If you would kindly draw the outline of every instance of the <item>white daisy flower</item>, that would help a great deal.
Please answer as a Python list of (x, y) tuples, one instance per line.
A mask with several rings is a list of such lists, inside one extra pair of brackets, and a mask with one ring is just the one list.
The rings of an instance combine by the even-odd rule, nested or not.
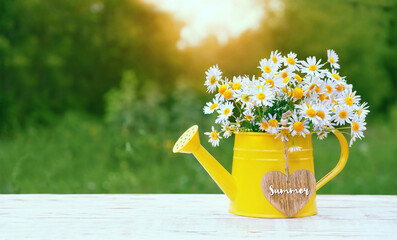
[(206, 73), (206, 80), (204, 84), (206, 87), (207, 85), (207, 92), (209, 92), (211, 93), (215, 91), (217, 87), (221, 84), (217, 83), (219, 82), (222, 76), (222, 72), (219, 70), (218, 65), (213, 65), (215, 66), (210, 67), (208, 71)]
[(221, 124), (222, 130), (220, 131), (224, 132), (223, 135), (224, 138), (229, 138), (232, 134), (232, 132), (233, 134), (232, 129), (230, 125), (230, 122), (228, 121), (224, 122), (226, 123)]
[(283, 58), (283, 62), (285, 66), (289, 69), (293, 71), (298, 71), (299, 69), (298, 61), (296, 53), (290, 52), (287, 56)]
[(223, 123), (227, 121), (228, 119), (233, 113), (234, 106), (232, 102), (228, 102), (224, 104), (219, 106), (218, 114), (219, 112), (219, 114), (216, 120), (215, 119), (215, 123)]
[(365, 102), (360, 105), (355, 105), (354, 110), (360, 118), (365, 118), (370, 111), (366, 109), (370, 108), (369, 107), (366, 102)]
[(363, 131), (367, 130), (366, 129), (364, 119), (359, 117), (356, 115), (353, 119), (351, 125), (351, 138), (349, 146), (351, 146), (356, 139), (357, 138), (362, 139), (364, 136)]
[(328, 61), (330, 64), (332, 68), (339, 69), (340, 67), (339, 63), (338, 65), (339, 58), (337, 54), (336, 54), (334, 50), (330, 49), (328, 49), (327, 52)]
[(347, 90), (346, 86), (347, 88), (347, 84), (342, 81), (338, 81), (340, 82), (336, 82), (335, 87), (335, 95), (340, 95), (346, 88)]
[(300, 87), (296, 87), (292, 92), (293, 99), (294, 101), (298, 101), (298, 100), (302, 99), (302, 98), (304, 94), (304, 90)]
[(301, 83), (303, 79), (299, 74), (295, 74), (295, 77), (294, 78), (298, 81), (296, 82)]
[(342, 92), (341, 96), (337, 99), (338, 103), (342, 105), (346, 105), (350, 107), (353, 107), (353, 105), (358, 105), (361, 98), (359, 95), (356, 95), (356, 91), (352, 92), (348, 90), (346, 90)]
[(226, 77), (224, 82), (223, 80), (223, 84), (219, 86), (218, 93), (214, 96), (219, 99), (220, 99), (221, 102), (223, 102), (227, 100), (232, 100), (233, 98), (234, 91), (231, 87), (230, 85), (232, 85)]
[(253, 96), (251, 92), (256, 87), (252, 86), (251, 87), (252, 83), (247, 77), (243, 77), (242, 80), (242, 86), (239, 90), (235, 90), (233, 96), (235, 100), (236, 98), (236, 102), (241, 103), (241, 107), (242, 109), (249, 108), (253, 107)]
[(264, 132), (267, 131), (268, 127), (269, 129), (269, 124), (267, 120), (265, 119), (267, 118), (262, 118), (261, 122), (256, 124), (256, 125), (261, 126), (258, 128)]
[(337, 81), (345, 81), (345, 78), (347, 77), (341, 77), (339, 73), (340, 72), (338, 72), (334, 69), (333, 68), (331, 72), (327, 72), (327, 76), (331, 79)]
[(275, 64), (281, 64), (282, 60), (282, 56), (280, 52), (279, 53), (277, 49), (276, 51), (272, 51), (270, 57), (270, 58), (273, 62)]
[(318, 117), (313, 119), (313, 123), (315, 124), (315, 129), (318, 130), (322, 128), (326, 125), (329, 125), (331, 118), (330, 106), (323, 104), (317, 104), (315, 108), (316, 108), (316, 116)]
[(213, 126), (212, 127), (212, 132), (208, 132), (204, 133), (205, 135), (209, 136), (209, 141), (212, 145), (214, 147), (219, 146), (219, 142), (221, 138), (222, 140), (221, 136), (219, 136), (218, 132), (215, 130)]
[(219, 98), (214, 98), (212, 102), (207, 102), (203, 109), (205, 115), (206, 114), (211, 114), (218, 109), (220, 103), (218, 99)]
[(279, 131), (279, 127), (278, 129), (279, 124), (278, 120), (276, 118), (277, 114), (271, 115), (269, 112), (268, 116), (269, 122), (268, 120), (269, 126), (267, 132), (269, 132), (271, 134), (277, 134)]
[(258, 85), (254, 91), (253, 89), (253, 101), (254, 101), (256, 106), (271, 106), (273, 105), (274, 97), (274, 93), (275, 92), (271, 91), (269, 83), (265, 85)]
[(251, 83), (250, 79), (246, 76), (240, 77), (240, 76), (238, 77), (233, 77), (232, 89), (234, 90), (235, 94), (240, 95), (243, 93), (245, 93), (249, 90)]
[(305, 137), (310, 133), (308, 124), (307, 120), (302, 121), (303, 116), (299, 116), (295, 113), (290, 117), (289, 121), (290, 119), (291, 124), (289, 128), (290, 131), (292, 136), (298, 135), (296, 136), (301, 136)]
[(326, 131), (322, 131), (324, 132), (317, 132), (317, 135), (318, 139), (322, 140), (326, 138), (328, 136), (328, 132)]
[(301, 67), (301, 72), (304, 73), (305, 73), (311, 76), (318, 76), (322, 77), (324, 73), (324, 70), (319, 69), (325, 64), (319, 64), (321, 63), (321, 59), (317, 61), (315, 56), (312, 57), (309, 57), (305, 60), (307, 61), (301, 61), (302, 69)]
[(317, 115), (317, 106), (311, 103), (308, 102), (297, 105), (295, 105), (296, 109), (298, 109), (299, 113), (299, 115), (308, 119), (312, 120), (312, 122), (314, 122), (321, 119)]
[(241, 89), (243, 82), (243, 78), (241, 76), (235, 77), (234, 75), (233, 79), (232, 86), (231, 86), (233, 90), (237, 90)]
[(269, 85), (270, 88), (280, 89), (285, 86), (286, 86), (287, 83), (284, 83), (282, 78), (278, 75), (270, 78), (264, 79), (263, 77), (259, 77), (260, 80), (263, 85)]
[(281, 77), (282, 81), (286, 84), (289, 83), (293, 82), (292, 83), (296, 81), (295, 76), (297, 74), (293, 73), (293, 70), (289, 68), (287, 68), (279, 72), (280, 74), (277, 76)]
[(281, 141), (283, 142), (287, 142), (289, 139), (288, 140), (288, 136), (290, 132), (290, 131), (288, 127), (280, 127), (280, 132), (276, 135), (275, 139), (278, 139), (276, 138), (281, 137)]
[(253, 122), (255, 118), (255, 116), (253, 112), (251, 111), (253, 110), (247, 110), (243, 112), (244, 116), (244, 119), (241, 121), (244, 121)]
[(278, 66), (270, 59), (268, 60), (265, 58), (260, 61), (260, 66), (258, 66), (262, 71), (262, 75), (264, 78), (268, 78), (272, 76), (278, 70)]
[(353, 116), (352, 111), (351, 109), (346, 106), (337, 105), (335, 108), (335, 110), (334, 115), (330, 119), (339, 125), (343, 125), (346, 123), (350, 123)]
[(333, 93), (333, 92), (336, 87), (336, 86), (335, 82), (329, 79), (323, 82), (323, 87), (321, 87), (325, 90), (324, 91), (328, 96)]
[(306, 96), (310, 96), (314, 99), (318, 98), (318, 96), (321, 92), (321, 86), (323, 86), (324, 82), (318, 77), (311, 77), (310, 80), (307, 81), (307, 85), (304, 85), (303, 88), (305, 90)]

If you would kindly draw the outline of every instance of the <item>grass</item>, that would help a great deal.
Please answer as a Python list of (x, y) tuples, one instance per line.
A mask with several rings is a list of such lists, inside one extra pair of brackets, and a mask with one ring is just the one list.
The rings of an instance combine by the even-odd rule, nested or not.
[[(103, 120), (78, 113), (67, 113), (56, 126), (45, 128), (29, 128), (11, 138), (0, 139), (0, 193), (220, 193), (219, 189), (195, 159), (190, 155), (172, 153), (173, 144), (178, 137), (192, 121), (185, 122), (176, 130), (153, 133), (120, 131), (108, 126)], [(345, 168), (340, 174), (321, 189), (318, 193), (337, 194), (397, 194), (397, 164), (395, 160), (397, 155), (397, 141), (394, 135), (397, 129), (391, 125), (370, 125), (364, 140), (356, 143), (350, 150), (349, 160)], [(318, 180), (335, 166), (339, 157), (339, 147), (335, 136), (323, 141), (314, 140), (314, 154), (316, 174)], [(229, 139), (222, 142), (219, 148), (211, 148), (203, 137), (204, 130), (200, 129), (201, 138), (204, 146), (229, 170), (231, 169), (233, 140)]]

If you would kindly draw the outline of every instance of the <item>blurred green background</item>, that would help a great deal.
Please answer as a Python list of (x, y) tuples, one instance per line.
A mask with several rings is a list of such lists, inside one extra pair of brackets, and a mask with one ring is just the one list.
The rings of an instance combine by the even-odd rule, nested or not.
[[(204, 82), (205, 72), (211, 65), (218, 64), (226, 76), (260, 73), (256, 67), (260, 59), (270, 55), (270, 51), (278, 49), (285, 54), (292, 50), (302, 59), (312, 55), (325, 59), (327, 49), (332, 48), (340, 55), (341, 72), (370, 106), (366, 138), (353, 144), (347, 166), (337, 177), (321, 189), (319, 193), (346, 194), (397, 194), (397, 8), (396, 1), (346, 0), (297, 1), (280, 0), (284, 7), (278, 10), (265, 8), (266, 15), (257, 30), (248, 30), (224, 44), (219, 44), (215, 36), (210, 36), (199, 46), (177, 49), (177, 43), (184, 23), (176, 20), (171, 13), (159, 11), (153, 6), (137, 0), (56, 0), (1, 0), (0, 8), (0, 193), (219, 193), (220, 191), (197, 161), (190, 155), (172, 153), (173, 144), (184, 130), (194, 124), (199, 124), (202, 143), (227, 169), (231, 170), (233, 138), (223, 141), (219, 148), (211, 148), (202, 134), (209, 130), (214, 119), (202, 114), (202, 106), (212, 97), (205, 94)], [(318, 179), (332, 169), (339, 157), (339, 147), (336, 139), (332, 136), (323, 141), (314, 140), (316, 174)], [(272, 1), (264, 1), (264, 6), (269, 6)]]

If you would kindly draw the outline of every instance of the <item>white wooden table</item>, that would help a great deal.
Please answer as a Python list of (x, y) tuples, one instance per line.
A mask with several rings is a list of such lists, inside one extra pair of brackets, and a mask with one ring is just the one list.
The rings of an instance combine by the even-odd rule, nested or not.
[(0, 239), (110, 239), (243, 239), (324, 239), (397, 239), (397, 196), (339, 195), (317, 195), (318, 215), (304, 218), (288, 219), (268, 219), (241, 217), (233, 215), (228, 212), (229, 201), (224, 195), (212, 194), (136, 194), (114, 195), (0, 195)]

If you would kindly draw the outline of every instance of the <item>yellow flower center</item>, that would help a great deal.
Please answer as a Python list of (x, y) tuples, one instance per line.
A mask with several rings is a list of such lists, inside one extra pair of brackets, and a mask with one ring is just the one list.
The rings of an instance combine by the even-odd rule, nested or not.
[(296, 73), (295, 79), (299, 82), (303, 81), (302, 80), (302, 78), (297, 74)]
[(327, 89), (327, 93), (332, 93), (333, 90), (331, 86), (330, 85), (326, 85), (325, 89), (326, 88)]
[(210, 80), (210, 84), (212, 85), (215, 84), (216, 80), (215, 75), (213, 75)]
[(290, 64), (293, 65), (295, 64), (295, 60), (293, 58), (289, 57), (285, 60)]
[(230, 90), (226, 90), (223, 94), (224, 98), (228, 100), (229, 99), (232, 97), (232, 92)]
[(249, 115), (246, 115), (246, 119), (250, 121), (253, 120), (253, 116)]
[(353, 105), (353, 98), (349, 96), (345, 98), (345, 103), (350, 106)]
[(357, 122), (353, 122), (352, 125), (352, 127), (355, 132), (359, 131), (359, 126)]
[(298, 121), (294, 123), (293, 126), (294, 130), (298, 132), (299, 132), (303, 131), (304, 127), (303, 123), (299, 121)]
[(317, 87), (317, 85), (313, 83), (309, 88), (309, 92), (310, 91)]
[(237, 90), (241, 88), (241, 84), (239, 82), (235, 82), (237, 83), (234, 83), (232, 88), (235, 90)]
[(230, 113), (230, 109), (229, 108), (225, 108), (223, 113), (224, 115), (228, 115)]
[(318, 94), (319, 93), (321, 89), (318, 85), (316, 85), (315, 90)]
[(310, 108), (306, 110), (306, 114), (310, 117), (312, 117), (316, 116), (316, 111), (312, 108)]
[(301, 99), (303, 96), (303, 92), (302, 88), (298, 87), (294, 89), (292, 95), (293, 93), (293, 97), (297, 99)]
[(287, 89), (284, 87), (282, 87), (283, 92), (287, 92)]
[(338, 91), (342, 91), (344, 88), (342, 84), (337, 84), (336, 90)]
[(333, 78), (335, 78), (336, 80), (340, 80), (340, 76), (338, 74), (334, 73), (332, 74)]
[(266, 128), (267, 130), (269, 126), (267, 122), (262, 122), (261, 125), (262, 128), (266, 130)]
[(274, 81), (271, 79), (267, 79), (265, 83), (266, 84), (270, 84), (271, 87), (274, 87)]
[(223, 95), (223, 93), (227, 90), (227, 86), (226, 85), (222, 85), (218, 88), (220, 89), (218, 90), (221, 95)]
[(359, 117), (362, 113), (363, 109), (362, 108), (357, 111), (357, 113)]
[(289, 81), (289, 77), (288, 76), (284, 78), (283, 81), (285, 83), (287, 83)]
[(343, 119), (345, 119), (347, 116), (347, 112), (344, 110), (343, 110), (339, 112), (339, 117)]
[(269, 121), (269, 125), (272, 127), (277, 127), (278, 125), (278, 121), (276, 119), (272, 119)]
[(330, 63), (334, 64), (335, 62), (334, 58), (330, 57), (329, 60)]
[(215, 132), (211, 132), (211, 138), (215, 140), (219, 139), (218, 138), (218, 134)]
[(310, 71), (316, 71), (317, 70), (317, 66), (315, 65), (310, 65), (309, 68)]
[(271, 72), (271, 68), (268, 66), (266, 66), (263, 68), (266, 73), (270, 73)]
[(288, 74), (285, 72), (284, 71), (281, 75), (282, 78), (284, 78), (288, 77)]
[(289, 97), (292, 93), (289, 89), (287, 93), (288, 95)]
[(266, 99), (265, 98), (265, 94), (261, 92), (257, 94), (257, 98), (260, 100)]
[(210, 106), (210, 110), (213, 110), (219, 105), (215, 103)]
[(316, 115), (322, 119), (326, 118), (325, 117), (325, 113), (323, 111), (319, 110)]
[(327, 98), (325, 94), (320, 94), (319, 97), (320, 100), (323, 101)]
[(276, 63), (278, 62), (276, 61), (278, 61), (276, 56), (273, 56), (272, 59), (273, 62)]
[(245, 94), (242, 94), (241, 98), (244, 102), (248, 102), (250, 99), (249, 95)]
[(289, 133), (289, 129), (288, 128), (284, 128), (280, 130), (280, 133), (283, 135), (287, 135)]

